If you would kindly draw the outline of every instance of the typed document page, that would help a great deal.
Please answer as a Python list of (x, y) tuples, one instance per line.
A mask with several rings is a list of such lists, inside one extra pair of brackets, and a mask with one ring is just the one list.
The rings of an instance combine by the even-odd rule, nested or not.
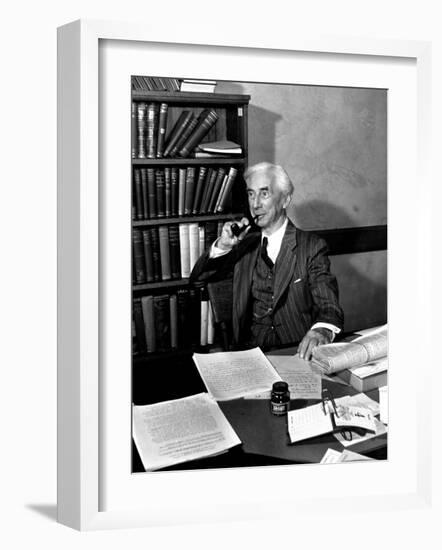
[(145, 470), (150, 471), (180, 463), (217, 454), (241, 443), (241, 442), (214, 399), (206, 393), (202, 393), (190, 397), (144, 406), (133, 406), (133, 437)]
[(270, 390), (274, 382), (281, 381), (281, 378), (259, 347), (247, 351), (224, 352), (205, 354), (194, 354), (193, 359), (204, 382), (210, 394), (218, 401), (224, 401), (243, 397), (248, 395)]

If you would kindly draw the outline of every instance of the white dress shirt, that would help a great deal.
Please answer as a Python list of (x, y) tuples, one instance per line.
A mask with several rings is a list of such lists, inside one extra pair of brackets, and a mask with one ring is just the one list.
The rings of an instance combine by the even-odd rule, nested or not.
[[(261, 243), (264, 236), (268, 238), (267, 250), (267, 254), (274, 264), (275, 264), (280, 250), (288, 222), (288, 218), (287, 218), (280, 228), (270, 235), (266, 234), (264, 230), (261, 233)], [(317, 322), (311, 327), (312, 331), (316, 328), (326, 328), (332, 332), (332, 342), (334, 339), (335, 335), (339, 333), (340, 329), (332, 324), (321, 322)], [(215, 258), (227, 254), (230, 250), (224, 250), (216, 246), (218, 239), (212, 244), (209, 254), (209, 258)]]

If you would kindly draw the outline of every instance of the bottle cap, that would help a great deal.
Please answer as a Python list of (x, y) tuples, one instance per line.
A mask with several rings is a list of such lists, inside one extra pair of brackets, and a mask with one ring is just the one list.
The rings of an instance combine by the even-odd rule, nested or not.
[(283, 393), (288, 391), (288, 383), (283, 381), (278, 381), (274, 383), (272, 387), (272, 391), (278, 393)]

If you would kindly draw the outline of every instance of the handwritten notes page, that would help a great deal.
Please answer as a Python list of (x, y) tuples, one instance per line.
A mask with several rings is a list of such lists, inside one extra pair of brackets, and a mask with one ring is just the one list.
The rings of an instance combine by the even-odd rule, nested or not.
[(259, 347), (250, 350), (231, 352), (223, 352), (207, 354), (194, 354), (193, 359), (204, 382), (210, 394), (218, 401), (230, 400), (265, 391), (270, 391), (274, 382), (281, 381), (281, 378)]
[(202, 393), (190, 397), (144, 406), (133, 406), (133, 437), (145, 469), (149, 471), (200, 458), (214, 455), (225, 451), (241, 442), (214, 399), (206, 393)]
[(295, 410), (289, 411), (288, 416), (288, 430), (291, 442), (293, 443), (307, 439), (327, 433), (333, 430), (333, 425), (331, 415), (324, 412), (323, 404), (321, 403), (315, 405)]
[[(282, 380), (288, 383), (291, 399), (321, 399), (322, 393), (322, 387), (321, 376), (314, 371), (310, 363), (300, 358), (299, 355), (292, 356), (274, 355), (267, 355), (268, 359), (280, 376)], [(245, 398), (258, 399), (270, 399), (270, 391), (261, 393), (248, 396)]]

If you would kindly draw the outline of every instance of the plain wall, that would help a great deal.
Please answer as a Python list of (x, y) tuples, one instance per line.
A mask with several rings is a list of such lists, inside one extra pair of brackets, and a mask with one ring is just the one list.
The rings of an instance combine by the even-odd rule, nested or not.
[[(284, 165), (295, 186), (295, 194), (288, 214), (299, 227), (311, 230), (387, 224), (387, 90), (271, 84), (219, 82), (215, 91), (247, 94), (251, 96), (249, 107), (249, 166), (262, 160)], [(387, 253), (383, 251), (332, 257), (332, 269), (338, 279), (342, 304), (345, 315), (345, 330), (352, 330), (385, 323), (387, 307)]]

